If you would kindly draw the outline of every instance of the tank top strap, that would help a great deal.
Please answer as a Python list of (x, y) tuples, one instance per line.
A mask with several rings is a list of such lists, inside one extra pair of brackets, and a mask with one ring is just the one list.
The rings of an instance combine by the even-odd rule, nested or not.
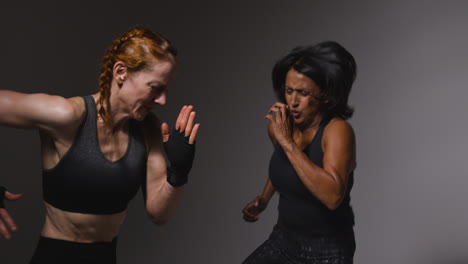
[(317, 138), (317, 141), (320, 142), (322, 138), (324, 129), (328, 124), (331, 120), (331, 118), (326, 118), (321, 121), (318, 129), (314, 138)]

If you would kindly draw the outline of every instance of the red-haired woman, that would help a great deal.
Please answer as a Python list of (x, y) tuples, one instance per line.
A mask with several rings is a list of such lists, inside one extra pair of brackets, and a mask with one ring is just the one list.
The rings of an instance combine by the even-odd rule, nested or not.
[[(150, 112), (156, 105), (165, 105), (167, 92), (174, 78), (177, 52), (167, 39), (143, 27), (137, 27), (127, 32), (113, 42), (102, 62), (98, 93), (83, 97), (66, 98), (44, 94), (26, 94), (10, 91), (0, 91), (0, 125), (38, 130), (40, 135), (43, 171), (43, 194), (46, 210), (46, 217), (37, 248), (30, 263), (115, 263), (117, 238), (121, 224), (125, 217), (127, 204), (135, 195), (141, 185), (144, 193), (147, 213), (155, 225), (162, 225), (168, 221), (180, 200), (194, 156), (195, 142), (199, 124), (194, 124), (195, 114), (192, 106), (183, 106), (171, 133), (166, 123), (161, 124), (156, 116)], [(4, 208), (0, 208), (0, 232), (5, 239), (11, 238), (10, 231), (16, 231), (15, 224)], [(8, 200), (17, 200), (20, 196), (0, 187), (0, 207), (3, 207), (3, 196)], [(170, 165), (166, 164), (165, 153)]]

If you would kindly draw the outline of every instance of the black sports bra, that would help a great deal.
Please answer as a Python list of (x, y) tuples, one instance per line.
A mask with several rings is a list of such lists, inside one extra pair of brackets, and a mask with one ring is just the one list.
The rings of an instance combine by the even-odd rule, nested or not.
[(86, 113), (72, 146), (55, 167), (50, 169), (43, 169), (43, 196), (45, 201), (55, 207), (65, 211), (94, 214), (112, 214), (121, 212), (125, 210), (129, 201), (135, 196), (141, 184), (146, 178), (146, 168), (147, 154), (143, 135), (139, 123), (134, 120), (130, 121), (128, 146), (126, 152), (121, 159), (113, 162), (108, 160), (102, 153), (98, 143), (96, 123), (96, 106), (92, 96), (85, 96)]

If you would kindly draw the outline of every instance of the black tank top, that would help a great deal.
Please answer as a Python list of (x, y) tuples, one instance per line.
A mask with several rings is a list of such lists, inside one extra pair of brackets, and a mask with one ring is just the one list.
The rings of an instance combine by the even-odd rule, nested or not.
[(128, 145), (125, 153), (121, 159), (113, 162), (107, 159), (101, 151), (98, 141), (96, 123), (96, 106), (92, 96), (84, 96), (86, 113), (71, 147), (54, 168), (48, 169), (43, 169), (43, 196), (45, 201), (55, 207), (65, 211), (94, 214), (112, 214), (121, 212), (125, 210), (129, 201), (135, 196), (146, 175), (146, 168), (147, 154), (143, 135), (139, 123), (134, 120), (130, 120)]
[[(334, 234), (345, 231), (351, 231), (354, 225), (354, 215), (350, 203), (350, 192), (353, 185), (353, 174), (349, 175), (346, 194), (342, 202), (336, 210), (330, 210), (311, 193), (305, 186), (297, 174), (280, 144), (276, 144), (275, 149), (270, 161), (269, 170), (269, 177), (275, 189), (280, 195), (278, 209), (278, 225), (283, 228), (298, 234), (309, 236), (329, 234)], [(313, 139), (306, 147), (303, 151), (313, 163), (322, 168), (323, 168), (323, 152), (321, 146), (323, 131), (330, 120), (324, 120), (321, 123)]]

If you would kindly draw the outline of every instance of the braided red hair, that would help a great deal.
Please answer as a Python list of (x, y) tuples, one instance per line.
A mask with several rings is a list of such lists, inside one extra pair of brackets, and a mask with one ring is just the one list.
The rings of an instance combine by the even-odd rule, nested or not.
[(111, 83), (113, 78), (113, 69), (114, 65), (117, 61), (121, 61), (126, 65), (128, 72), (135, 72), (146, 68), (149, 64), (155, 60), (167, 60), (176, 59), (177, 51), (166, 38), (159, 34), (154, 32), (147, 28), (139, 26), (134, 28), (123, 34), (120, 38), (116, 39), (108, 49), (106, 54), (102, 60), (101, 73), (99, 77), (99, 85), (100, 95), (97, 103), (99, 107), (98, 113), (107, 125), (111, 125), (111, 118), (109, 112), (109, 103)]

